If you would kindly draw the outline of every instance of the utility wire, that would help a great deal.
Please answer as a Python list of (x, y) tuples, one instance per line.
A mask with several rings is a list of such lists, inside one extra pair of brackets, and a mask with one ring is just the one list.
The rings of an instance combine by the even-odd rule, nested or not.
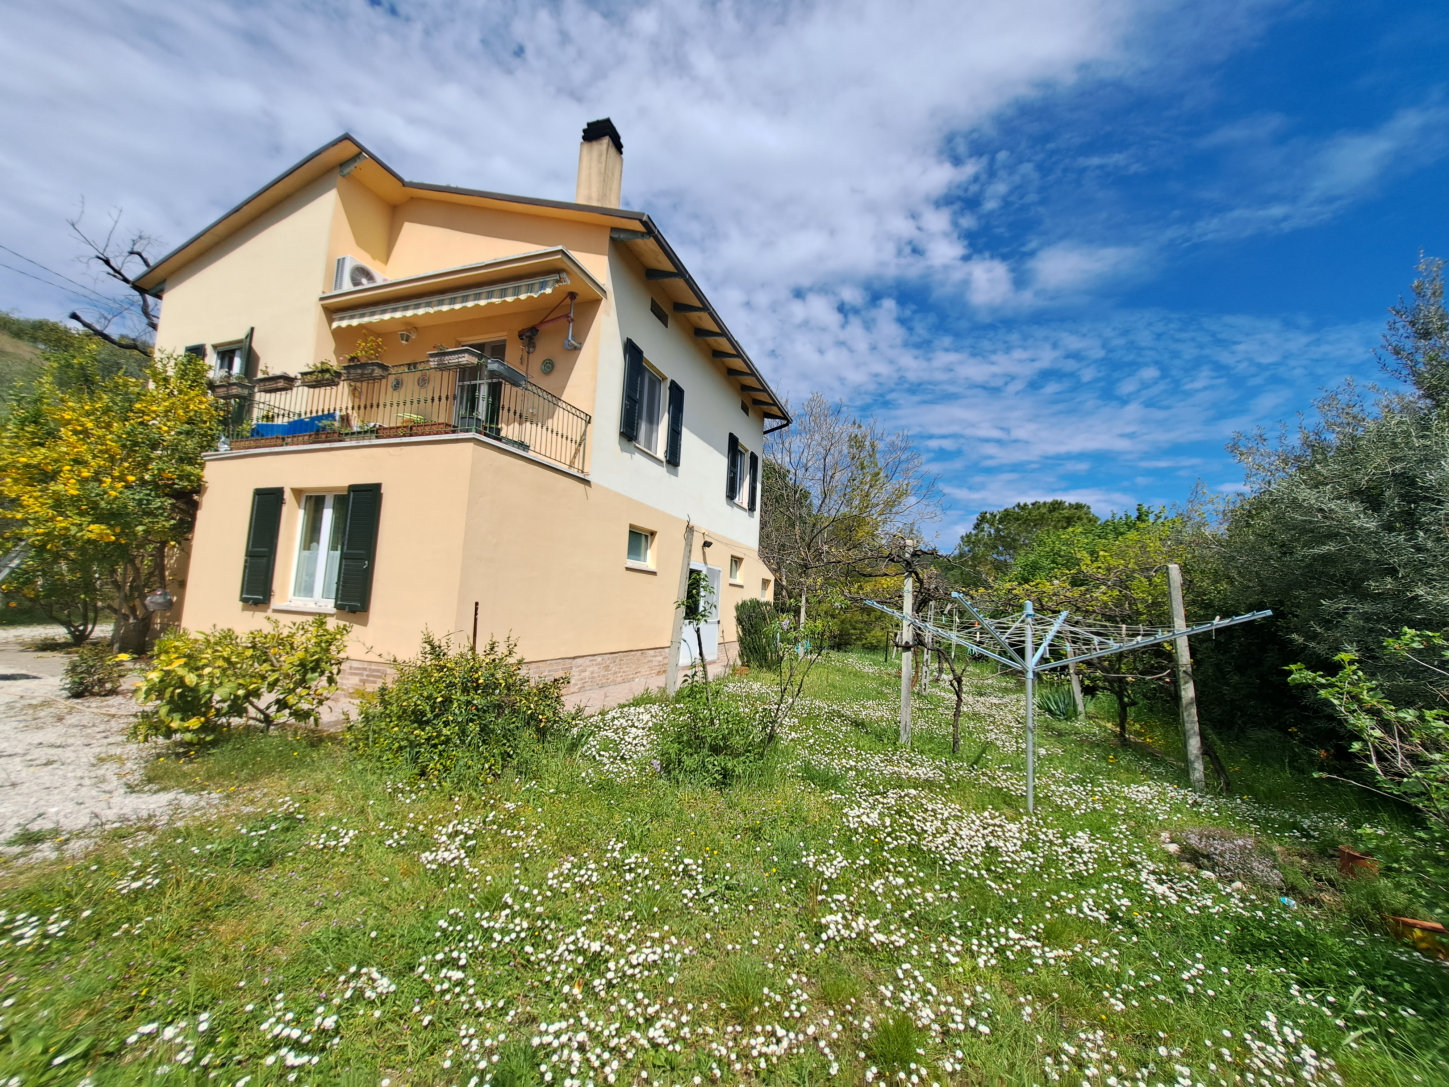
[[(93, 299), (110, 306), (116, 305), (116, 301), (100, 293), (94, 288), (81, 283), (1, 243), (0, 249), (13, 255), (71, 286), (77, 288)], [(52, 283), (22, 269), (6, 264), (0, 264), (2, 267), (57, 289), (67, 290), (59, 284)]]

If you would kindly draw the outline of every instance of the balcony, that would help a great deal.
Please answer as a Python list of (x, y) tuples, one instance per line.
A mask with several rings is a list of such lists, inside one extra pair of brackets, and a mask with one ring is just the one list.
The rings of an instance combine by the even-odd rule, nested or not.
[(394, 367), (378, 379), (345, 381), (323, 386), (299, 385), (281, 392), (250, 391), (244, 396), (227, 400), (224, 449), (244, 450), (449, 434), (472, 434), (579, 472), (584, 470), (590, 415), (504, 367), (507, 380), (484, 365), (443, 371), (423, 362)]

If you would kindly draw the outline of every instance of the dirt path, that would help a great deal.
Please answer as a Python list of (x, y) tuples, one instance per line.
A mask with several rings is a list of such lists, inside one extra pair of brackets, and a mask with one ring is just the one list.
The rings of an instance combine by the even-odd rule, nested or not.
[(61, 695), (59, 681), (67, 658), (64, 653), (34, 649), (36, 642), (54, 641), (59, 631), (53, 627), (0, 628), (0, 675), (24, 674), (36, 678), (0, 680), (0, 866), (19, 856), (53, 855), (118, 824), (161, 820), (180, 810), (206, 804), (206, 799), (189, 793), (147, 789), (142, 772), (143, 749), (124, 740), (134, 704), (128, 696), (72, 700)]

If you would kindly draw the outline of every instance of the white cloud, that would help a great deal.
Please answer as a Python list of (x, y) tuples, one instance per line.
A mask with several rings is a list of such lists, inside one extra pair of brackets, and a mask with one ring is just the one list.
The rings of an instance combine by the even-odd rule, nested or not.
[(1320, 136), (1294, 133), (1289, 119), (1277, 114), (1266, 114), (1225, 124), (1202, 140), (1200, 146), (1223, 154), (1231, 171), (1206, 194), (1209, 200), (1228, 208), (1203, 217), (1188, 233), (1198, 239), (1236, 238), (1261, 233), (1301, 229), (1331, 218), (1351, 202), (1373, 194), (1382, 183), (1440, 158), (1449, 146), (1449, 108), (1436, 99), (1397, 110), (1375, 126), (1359, 129), (1342, 129)]

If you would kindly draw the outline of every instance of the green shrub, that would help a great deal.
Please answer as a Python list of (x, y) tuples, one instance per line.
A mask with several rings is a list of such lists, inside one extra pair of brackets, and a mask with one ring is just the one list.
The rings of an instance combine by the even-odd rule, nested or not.
[(1069, 683), (1058, 681), (1041, 682), (1037, 688), (1035, 700), (1038, 710), (1047, 717), (1057, 720), (1068, 721), (1075, 720), (1078, 715), (1075, 699)]
[(331, 625), (320, 615), (310, 621), (285, 626), (269, 618), (269, 628), (242, 634), (226, 628), (200, 634), (178, 630), (166, 634), (157, 642), (152, 670), (146, 673), (138, 694), (143, 702), (155, 702), (138, 717), (131, 734), (140, 741), (178, 736), (193, 740), (212, 740), (237, 725), (253, 722), (267, 729), (276, 724), (313, 724), (320, 718), (320, 708), (335, 690), (350, 630), (344, 625)]
[(489, 779), (527, 755), (551, 734), (564, 734), (569, 717), (561, 695), (568, 678), (532, 683), (511, 641), (502, 646), (492, 640), (483, 650), (456, 649), (446, 640), (425, 633), (418, 658), (394, 661), (396, 673), (361, 709), (358, 720), (346, 730), (350, 747), (426, 778), (457, 777)]
[(717, 788), (727, 787), (740, 781), (757, 779), (766, 767), (774, 742), (767, 715), (725, 690), (699, 681), (684, 685), (670, 705), (659, 735), (659, 771), (672, 780)]
[(740, 653), (745, 665), (755, 669), (777, 670), (781, 662), (780, 633), (778, 620), (773, 609), (760, 600), (749, 598), (736, 605), (735, 612)]
[(128, 663), (132, 658), (127, 654), (113, 655), (108, 647), (96, 645), (85, 645), (66, 663), (61, 685), (67, 697), (76, 698), (113, 695), (117, 693), (121, 682), (128, 669)]

